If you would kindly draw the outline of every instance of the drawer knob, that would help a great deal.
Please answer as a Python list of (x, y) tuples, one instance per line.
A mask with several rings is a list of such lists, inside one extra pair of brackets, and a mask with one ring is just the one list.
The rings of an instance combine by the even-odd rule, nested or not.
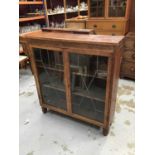
[(114, 24), (113, 23), (112, 28), (116, 28), (116, 25)]
[(94, 28), (97, 28), (97, 25), (95, 23)]
[(115, 36), (117, 34), (113, 33), (112, 32), (112, 36)]

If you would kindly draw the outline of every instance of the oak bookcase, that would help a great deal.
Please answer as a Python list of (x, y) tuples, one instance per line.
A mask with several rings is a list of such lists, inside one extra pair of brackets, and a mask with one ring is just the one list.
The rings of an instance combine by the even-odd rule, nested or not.
[(39, 31), (33, 32), (26, 34), (20, 36), (20, 42), (25, 45), (26, 48), (29, 53), (38, 93), (40, 104), (44, 113), (48, 110), (52, 110), (63, 114), (95, 125), (103, 128), (103, 133), (106, 137), (109, 131), (109, 128), (112, 122), (114, 114), (116, 101), (117, 88), (120, 68), (122, 51), (123, 36), (109, 36), (88, 34), (78, 34), (66, 32), (60, 33), (59, 30), (51, 32), (45, 30), (43, 31)]

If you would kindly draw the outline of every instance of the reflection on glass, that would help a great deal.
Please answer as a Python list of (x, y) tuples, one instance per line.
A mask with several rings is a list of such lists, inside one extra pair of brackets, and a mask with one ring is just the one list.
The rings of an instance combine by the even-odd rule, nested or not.
[(43, 49), (36, 49), (36, 48), (32, 51), (34, 51), (34, 53), (37, 69), (42, 93), (44, 101), (47, 104), (49, 104), (59, 108), (67, 110), (66, 109), (66, 98), (65, 94), (64, 77), (64, 68), (63, 61), (62, 52), (56, 52)]
[(107, 59), (106, 57), (98, 56), (92, 56), (76, 54), (70, 54), (70, 60), (71, 80), (71, 85), (72, 101), (73, 113), (79, 114), (84, 116), (95, 120), (101, 122), (103, 121), (104, 104), (105, 94), (106, 85), (107, 69)]
[(109, 16), (112, 17), (124, 17), (125, 15), (126, 8), (126, 4), (127, 0), (110, 0), (109, 5)]
[(103, 17), (104, 16), (104, 12), (105, 2), (104, 0), (90, 0), (90, 16), (93, 17)]

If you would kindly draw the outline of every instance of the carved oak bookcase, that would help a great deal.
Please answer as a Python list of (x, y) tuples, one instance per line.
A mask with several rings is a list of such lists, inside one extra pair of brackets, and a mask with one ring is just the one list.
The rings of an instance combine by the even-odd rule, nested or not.
[(103, 128), (103, 135), (107, 135), (114, 116), (115, 107), (119, 74), (120, 68), (123, 39), (123, 36), (113, 36), (76, 34), (68, 33), (52, 32), (36, 31), (20, 36), (20, 42), (25, 45), (25, 47), (30, 55), (31, 63), (34, 75), (38, 93), (40, 103), (43, 113), (47, 113), (47, 110), (52, 110), (66, 115), (75, 118), (95, 125)]

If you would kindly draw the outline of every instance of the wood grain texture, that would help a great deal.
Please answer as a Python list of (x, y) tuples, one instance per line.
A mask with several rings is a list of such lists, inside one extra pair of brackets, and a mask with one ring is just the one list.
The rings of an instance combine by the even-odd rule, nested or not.
[(65, 82), (66, 92), (67, 106), (67, 110), (70, 115), (72, 113), (72, 109), (71, 96), (71, 92), (70, 87), (71, 89), (70, 74), (70, 70), (69, 57), (69, 53), (68, 53), (65, 51), (63, 51), (63, 55), (64, 67), (64, 76)]
[(24, 22), (29, 21), (38, 20), (45, 19), (45, 16), (40, 15), (40, 16), (29, 17), (23, 18), (19, 18), (19, 22)]
[[(26, 35), (25, 34), (25, 38), (30, 39), (43, 40), (60, 41), (70, 42), (87, 43), (103, 45), (116, 45), (120, 44), (120, 43), (124, 37), (125, 36), (116, 36), (100, 35), (92, 35), (94, 34), (86, 35), (82, 34), (80, 35), (76, 34), (64, 33), (62, 36), (62, 33), (54, 32), (44, 32), (40, 30), (38, 31), (37, 31), (30, 33)], [(24, 38), (24, 35), (23, 36)]]

